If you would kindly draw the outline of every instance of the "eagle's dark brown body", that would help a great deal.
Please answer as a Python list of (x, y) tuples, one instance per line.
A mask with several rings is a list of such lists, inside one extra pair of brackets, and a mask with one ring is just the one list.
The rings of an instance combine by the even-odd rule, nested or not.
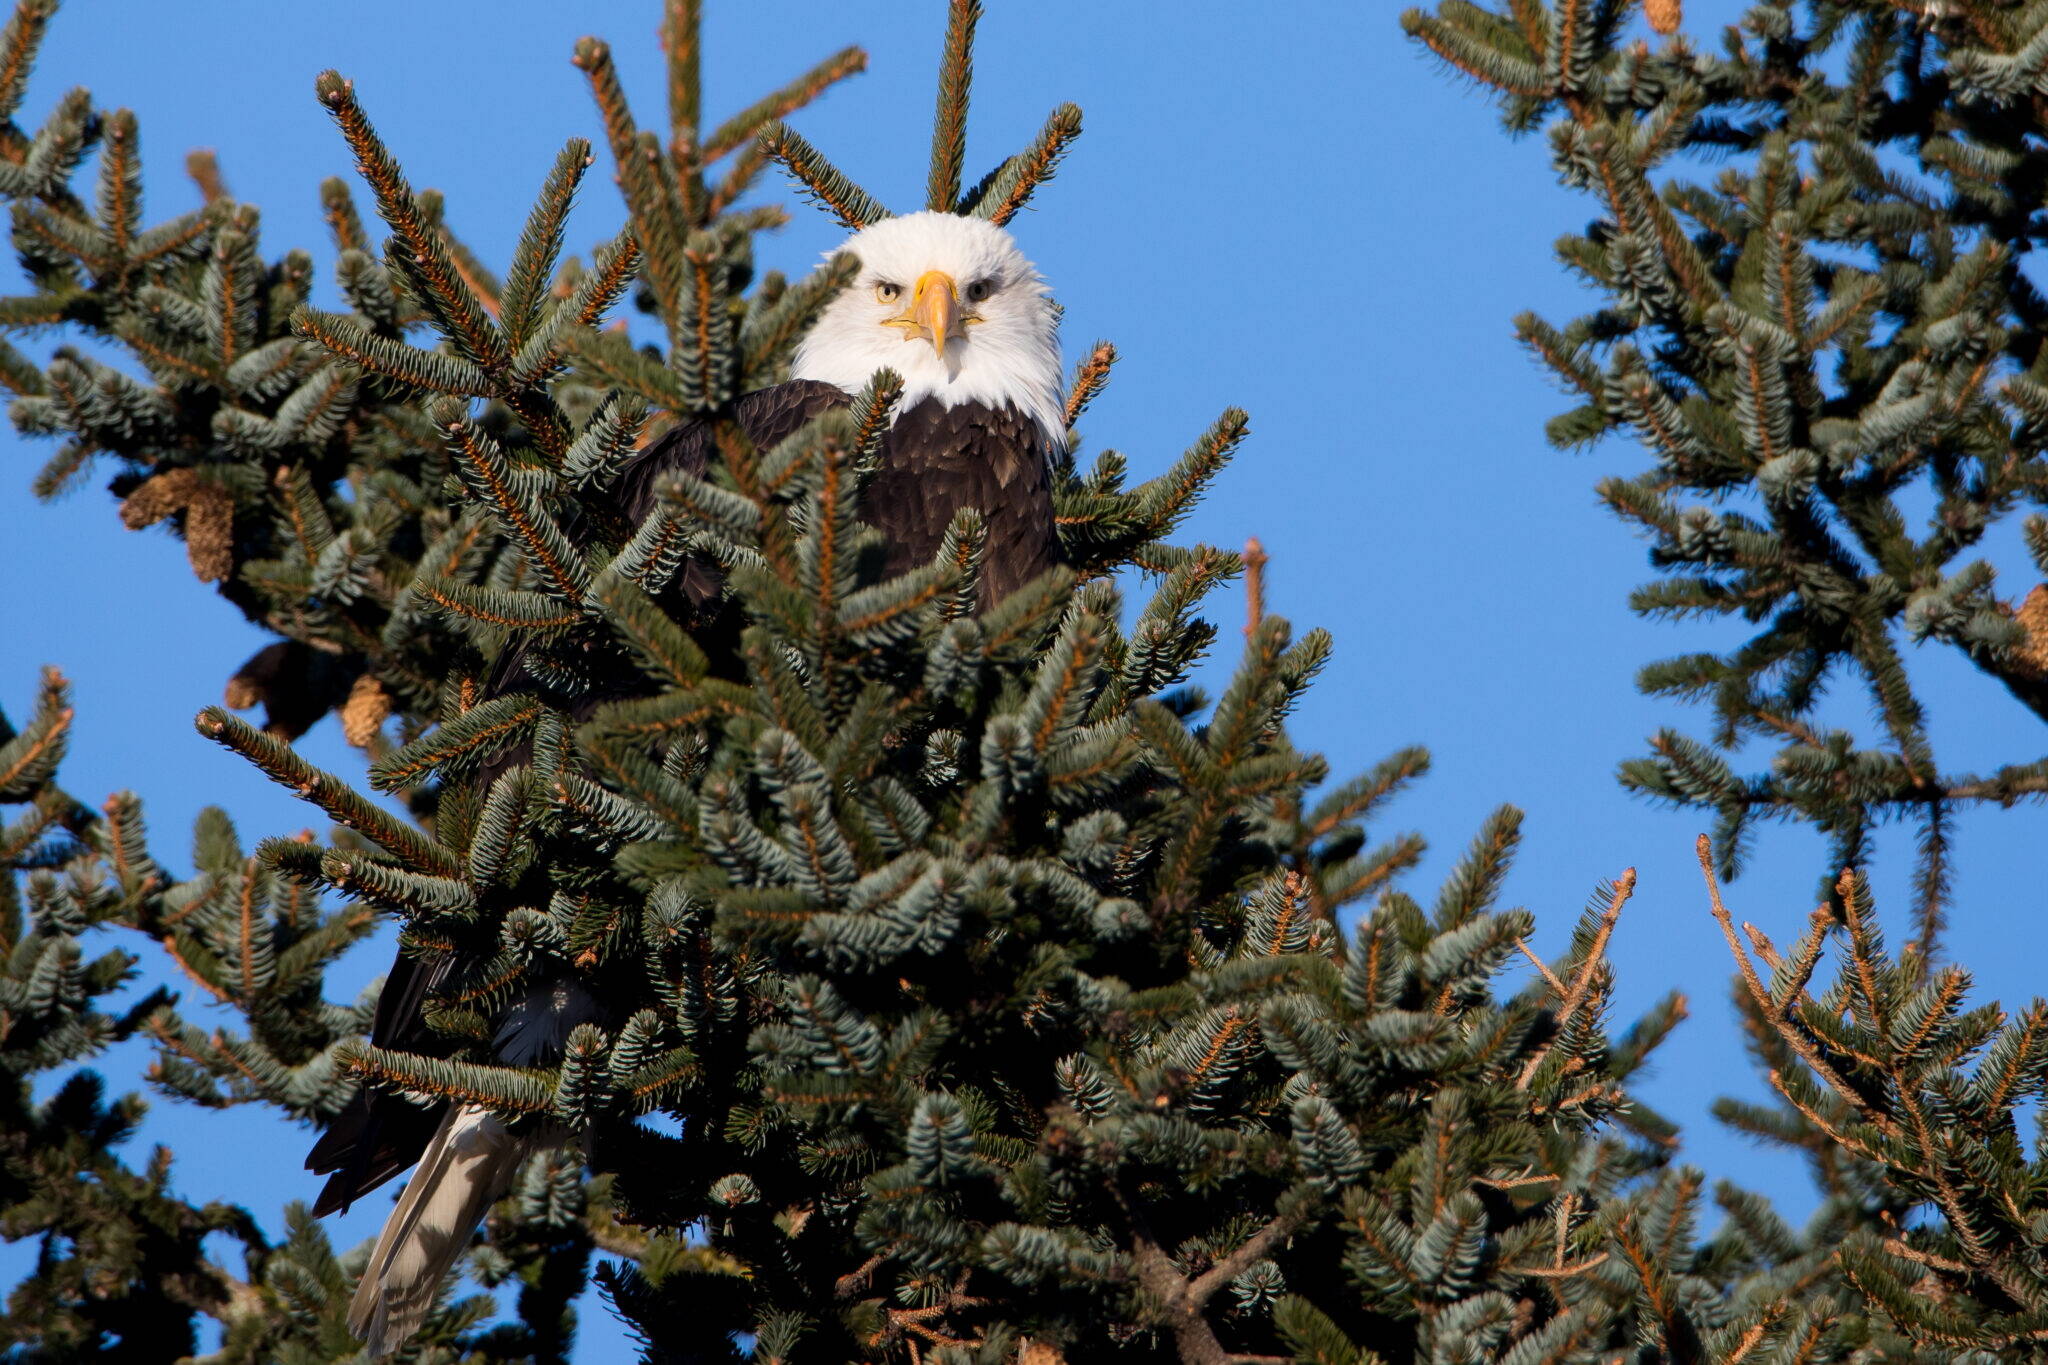
[[(928, 400), (901, 413), (883, 443), (879, 469), (862, 495), (861, 516), (888, 540), (887, 573), (898, 574), (930, 560), (958, 510), (972, 506), (982, 512), (988, 530), (979, 591), (985, 608), (1060, 563), (1045, 453), (1036, 427), (1015, 409), (962, 404), (947, 408)], [(316, 1216), (340, 1209), (414, 1164), (428, 1145), (446, 1108), (423, 1109), (396, 1096), (365, 1087), (336, 1118), (307, 1157), (307, 1168), (330, 1176), (315, 1205)], [(447, 1046), (423, 1018), (426, 1001), (446, 984), (453, 963), (447, 954), (424, 960), (400, 951), (380, 995), (370, 1040), (379, 1047), (434, 1054)], [(710, 426), (692, 421), (667, 431), (624, 469), (610, 491), (614, 509), (622, 520), (636, 526), (654, 511), (663, 477), (680, 472), (703, 475), (714, 457)], [(688, 560), (657, 599), (672, 617), (689, 627), (717, 671), (738, 678), (738, 614), (722, 600), (719, 569), (703, 559)], [(766, 449), (794, 434), (808, 420), (851, 401), (837, 386), (814, 381), (793, 381), (744, 396), (731, 414), (757, 448)], [(599, 679), (563, 705), (574, 717), (587, 718), (601, 703), (638, 694), (638, 678)], [(501, 659), (486, 689), (491, 696), (537, 688), (518, 647)], [(558, 1049), (561, 1039), (522, 1038), (521, 1053)], [(486, 783), (524, 756), (502, 754), (480, 777)]]
[[(929, 399), (900, 414), (883, 442), (879, 469), (862, 495), (862, 517), (888, 540), (887, 573), (899, 574), (927, 561), (937, 552), (956, 511), (966, 506), (981, 510), (987, 525), (987, 547), (982, 570), (981, 601), (987, 607), (1059, 563), (1049, 479), (1042, 442), (1031, 421), (1013, 408), (963, 404), (947, 407)], [(653, 511), (661, 477), (680, 471), (701, 474), (711, 459), (709, 427), (692, 422), (667, 433), (623, 472), (614, 490), (620, 511), (636, 525)], [(795, 433), (805, 421), (851, 401), (838, 387), (815, 381), (795, 381), (747, 395), (736, 406), (735, 416), (758, 448), (772, 445)], [(677, 579), (688, 591), (689, 607), (700, 611), (717, 592), (715, 569), (695, 561)]]
[(987, 535), (980, 587), (984, 609), (1060, 563), (1046, 458), (1034, 425), (1015, 409), (963, 404), (947, 408), (929, 400), (902, 413), (885, 440), (880, 469), (862, 496), (862, 518), (886, 536), (890, 544), (887, 572), (900, 573), (927, 561), (937, 552), (956, 511), (964, 507), (978, 508), (985, 518)]

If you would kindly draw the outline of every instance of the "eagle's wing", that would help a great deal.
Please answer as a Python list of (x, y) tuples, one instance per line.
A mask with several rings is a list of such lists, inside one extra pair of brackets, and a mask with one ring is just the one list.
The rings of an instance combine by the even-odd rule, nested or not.
[[(306, 1157), (306, 1169), (330, 1176), (314, 1205), (315, 1216), (349, 1208), (353, 1201), (417, 1162), (440, 1122), (440, 1110), (418, 1106), (382, 1091), (363, 1085), (330, 1124)], [(370, 1039), (378, 1047), (410, 1051), (435, 1050), (441, 1041), (424, 1022), (424, 1001), (444, 985), (453, 961), (444, 954), (426, 960), (402, 951), (397, 954), (380, 993)]]
[[(620, 513), (636, 527), (653, 511), (661, 478), (679, 471), (700, 475), (709, 467), (714, 449), (710, 425), (701, 421), (679, 422), (628, 463), (613, 483), (610, 494)], [(851, 402), (848, 394), (833, 384), (798, 379), (741, 396), (734, 405), (732, 416), (758, 450), (764, 451), (795, 434), (808, 420)]]

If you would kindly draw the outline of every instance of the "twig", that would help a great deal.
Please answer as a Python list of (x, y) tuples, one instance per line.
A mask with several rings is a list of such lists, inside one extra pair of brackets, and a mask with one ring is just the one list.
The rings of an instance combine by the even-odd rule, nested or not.
[(1300, 1213), (1283, 1213), (1276, 1216), (1227, 1256), (1215, 1263), (1213, 1267), (1187, 1286), (1187, 1297), (1194, 1306), (1199, 1307), (1225, 1285), (1243, 1273), (1264, 1256), (1275, 1243), (1290, 1235), (1304, 1221)]
[(1243, 556), (1246, 572), (1247, 623), (1243, 631), (1247, 637), (1253, 635), (1262, 623), (1264, 612), (1264, 569), (1270, 558), (1264, 550), (1260, 541), (1255, 537), (1247, 540)]
[(1567, 988), (1546, 963), (1530, 948), (1525, 939), (1517, 938), (1516, 946), (1531, 962), (1551, 988), (1558, 999), (1563, 1000), (1567, 994)]
[(1503, 1274), (1553, 1279), (1569, 1278), (1586, 1273), (1605, 1263), (1610, 1257), (1610, 1253), (1602, 1252), (1586, 1260), (1575, 1264), (1550, 1267), (1503, 1267)]
[(1606, 947), (1618, 922), (1619, 915), (1631, 896), (1636, 882), (1636, 870), (1629, 867), (1613, 884), (1614, 896), (1603, 915), (1594, 939), (1565, 999), (1557, 1023), (1560, 1030), (1573, 1018), (1589, 996), (1597, 968), (1603, 960)]
[(1517, 1091), (1526, 1091), (1544, 1061), (1575, 1015), (1591, 995), (1596, 974), (1621, 912), (1631, 896), (1636, 882), (1636, 870), (1629, 867), (1612, 885), (1614, 893), (1586, 955), (1568, 988), (1518, 939), (1518, 944), (1543, 973), (1557, 995), (1560, 1003), (1550, 1041), (1539, 1047), (1528, 1059), (1516, 1083)]
[[(1882, 1112), (1869, 1109), (1862, 1097), (1825, 1058), (1804, 1031), (1787, 1015), (1793, 1000), (1778, 1005), (1759, 978), (1751, 959), (1741, 946), (1733, 920), (1722, 899), (1712, 865), (1712, 841), (1703, 833), (1696, 842), (1696, 851), (1709, 893), (1713, 914), (1736, 961), (1741, 978), (1761, 1014), (1792, 1050), (1850, 1106), (1858, 1110), (1891, 1138), (1904, 1136), (1898, 1124)], [(1803, 941), (1797, 963), (1805, 969), (1795, 979), (1794, 997), (1804, 990), (1805, 980), (1818, 956), (1820, 936), (1818, 929)], [(1812, 958), (1806, 956), (1809, 943), (1812, 947)]]

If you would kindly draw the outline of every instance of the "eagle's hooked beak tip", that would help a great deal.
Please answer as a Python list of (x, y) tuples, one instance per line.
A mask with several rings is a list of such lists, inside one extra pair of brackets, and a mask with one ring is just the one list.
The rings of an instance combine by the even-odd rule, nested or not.
[(930, 270), (921, 275), (915, 283), (912, 300), (906, 318), (929, 338), (936, 354), (943, 359), (948, 336), (958, 332), (961, 321), (957, 287), (951, 276), (942, 271)]

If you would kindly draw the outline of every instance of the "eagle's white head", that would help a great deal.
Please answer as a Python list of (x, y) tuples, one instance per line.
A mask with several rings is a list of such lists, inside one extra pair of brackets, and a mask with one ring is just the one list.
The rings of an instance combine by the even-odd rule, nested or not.
[(1050, 448), (1065, 438), (1056, 306), (1043, 279), (1004, 229), (984, 220), (934, 210), (885, 219), (856, 232), (841, 248), (860, 259), (861, 273), (828, 306), (796, 347), (792, 378), (828, 382), (853, 394), (865, 386), (877, 370), (887, 367), (902, 376), (905, 385), (897, 413), (931, 398), (948, 407), (965, 402), (1012, 406), (1034, 421)]

